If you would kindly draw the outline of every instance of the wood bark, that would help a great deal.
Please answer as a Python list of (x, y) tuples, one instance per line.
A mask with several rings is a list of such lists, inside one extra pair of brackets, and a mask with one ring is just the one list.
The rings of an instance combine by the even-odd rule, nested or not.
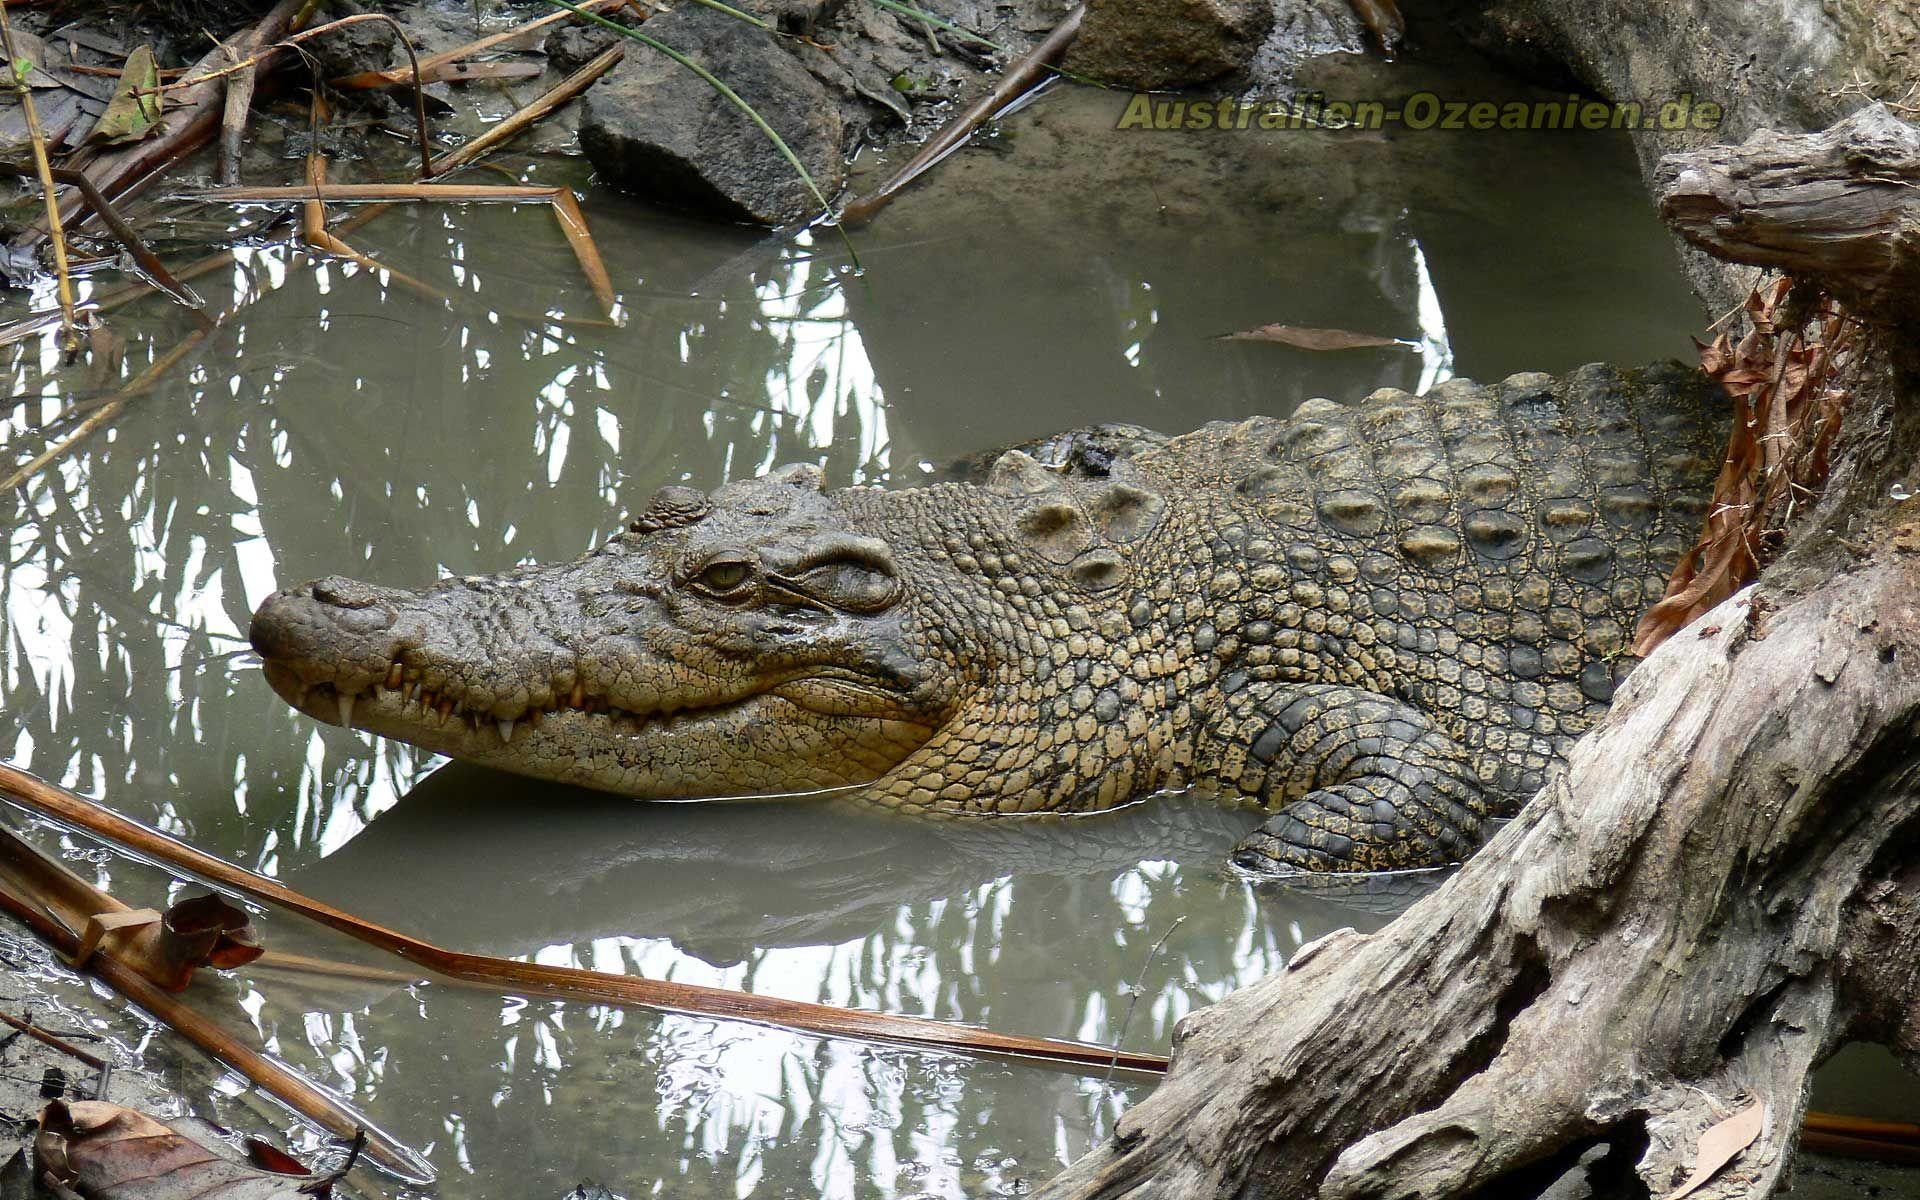
[(1883, 1041), (1920, 1071), (1920, 601), (1920, 518), (1903, 499), (1920, 455), (1907, 354), (1919, 191), (1903, 175), (1920, 135), (1879, 109), (1811, 138), (1761, 134), (1739, 147), (1696, 150), (1667, 160), (1663, 209), (1688, 238), (1720, 255), (1793, 268), (1849, 300), (1872, 322), (1832, 496), (1799, 523), (1798, 546), (1776, 570), (1668, 641), (1634, 672), (1605, 722), (1577, 745), (1565, 772), (1448, 883), (1374, 936), (1340, 932), (1300, 950), (1286, 970), (1181, 1023), (1169, 1079), (1119, 1122), (1114, 1136), (1043, 1190), (1047, 1197), (1441, 1197), (1533, 1195), (1571, 1173), (1601, 1194), (1668, 1195), (1694, 1168), (1701, 1133), (1757, 1100), (1764, 1108), (1760, 1136), (1695, 1196), (1766, 1197), (1785, 1181), (1813, 1067), (1849, 1039)]

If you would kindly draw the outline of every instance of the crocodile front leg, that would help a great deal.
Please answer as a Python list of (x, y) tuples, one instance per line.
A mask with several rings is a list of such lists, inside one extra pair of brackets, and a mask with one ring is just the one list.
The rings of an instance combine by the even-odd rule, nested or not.
[(1231, 854), (1235, 865), (1258, 872), (1391, 870), (1442, 865), (1462, 860), (1482, 842), (1491, 805), (1466, 750), (1419, 710), (1398, 699), (1360, 689), (1331, 685), (1249, 683), (1228, 696), (1223, 718), (1214, 723), (1202, 755), (1198, 780), (1244, 794), (1276, 812), (1262, 827), (1241, 841)]

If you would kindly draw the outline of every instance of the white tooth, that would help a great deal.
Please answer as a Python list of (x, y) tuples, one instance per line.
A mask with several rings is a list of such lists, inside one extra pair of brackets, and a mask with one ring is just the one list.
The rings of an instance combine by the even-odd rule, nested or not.
[(344, 728), (351, 727), (352, 720), (357, 694), (341, 692), (337, 697), (339, 725)]
[(503, 744), (510, 743), (515, 727), (515, 721), (511, 719), (497, 719), (497, 726)]

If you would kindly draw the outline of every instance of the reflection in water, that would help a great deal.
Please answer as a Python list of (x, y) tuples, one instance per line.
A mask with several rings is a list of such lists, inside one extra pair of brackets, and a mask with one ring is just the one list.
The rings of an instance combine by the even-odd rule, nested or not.
[[(564, 242), (540, 209), (413, 209), (387, 214), (356, 237), (363, 249), (453, 298), (423, 298), (392, 277), (251, 240), (199, 288), (215, 306), (245, 308), (151, 393), (12, 496), (0, 582), (0, 727), (10, 759), (239, 861), (451, 946), (1096, 1041), (1162, 1048), (1179, 1016), (1276, 967), (1301, 943), (1342, 925), (1377, 926), (1394, 899), (1255, 892), (1221, 865), (1250, 817), (1172, 800), (1073, 823), (919, 824), (807, 805), (642, 806), (435, 764), (411, 748), (312, 724), (271, 697), (241, 641), (252, 607), (276, 586), (336, 571), (397, 585), (577, 554), (620, 526), (623, 500), (673, 480), (710, 486), (795, 459), (823, 463), (832, 482), (907, 482), (959, 455), (1085, 423), (1126, 421), (1169, 430), (1393, 386), (1678, 353), (1695, 315), (1620, 142), (1554, 136), (1116, 135), (1120, 97), (1060, 91), (901, 199), (861, 240), (862, 277), (831, 237), (756, 253), (754, 240), (590, 193), (587, 209), (622, 296), (624, 327), (604, 329)], [(494, 997), (432, 985), (390, 990), (256, 972), (206, 991), (204, 1003), (432, 1154), (449, 1196), (559, 1196), (589, 1178), (629, 1195), (941, 1196), (1011, 1194), (1101, 1136), (1142, 1086), (676, 1016)], [(42, 426), (137, 374), (185, 333), (178, 312), (147, 304), (112, 314), (130, 358), (114, 382), (60, 374), (50, 336), (0, 350), (12, 400), (0, 414), (9, 469), (69, 429)], [(1273, 321), (1393, 334), (1417, 347), (1318, 355), (1215, 337)], [(1337, 91), (1433, 85), (1431, 70), (1364, 64)], [(157, 900), (164, 880), (124, 861), (86, 862), (105, 882)], [(271, 942), (342, 956), (357, 952), (269, 916)], [(576, 163), (525, 161), (531, 182), (566, 182)]]

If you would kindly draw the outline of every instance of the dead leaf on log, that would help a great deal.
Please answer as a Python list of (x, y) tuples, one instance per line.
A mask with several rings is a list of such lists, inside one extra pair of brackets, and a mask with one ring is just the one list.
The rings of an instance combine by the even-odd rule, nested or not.
[(1745, 1109), (1717, 1123), (1702, 1133), (1698, 1143), (1695, 1168), (1686, 1182), (1678, 1189), (1668, 1194), (1665, 1200), (1683, 1200), (1703, 1186), (1716, 1174), (1756, 1140), (1764, 1127), (1765, 1105), (1757, 1100)]
[(1339, 329), (1308, 327), (1276, 323), (1219, 336), (1219, 340), (1281, 343), (1305, 350), (1320, 351), (1396, 346), (1411, 348), (1409, 343), (1394, 338)]
[(269, 1171), (224, 1157), (139, 1111), (100, 1101), (55, 1102), (44, 1108), (34, 1146), (35, 1164), (41, 1176), (84, 1198), (118, 1197), (133, 1200), (299, 1200), (329, 1194), (331, 1179), (317, 1179), (303, 1170), (298, 1174)]
[(92, 136), (93, 140), (111, 145), (139, 142), (159, 129), (162, 105), (159, 75), (151, 47), (142, 44), (128, 56), (118, 85), (105, 113), (100, 117)]

